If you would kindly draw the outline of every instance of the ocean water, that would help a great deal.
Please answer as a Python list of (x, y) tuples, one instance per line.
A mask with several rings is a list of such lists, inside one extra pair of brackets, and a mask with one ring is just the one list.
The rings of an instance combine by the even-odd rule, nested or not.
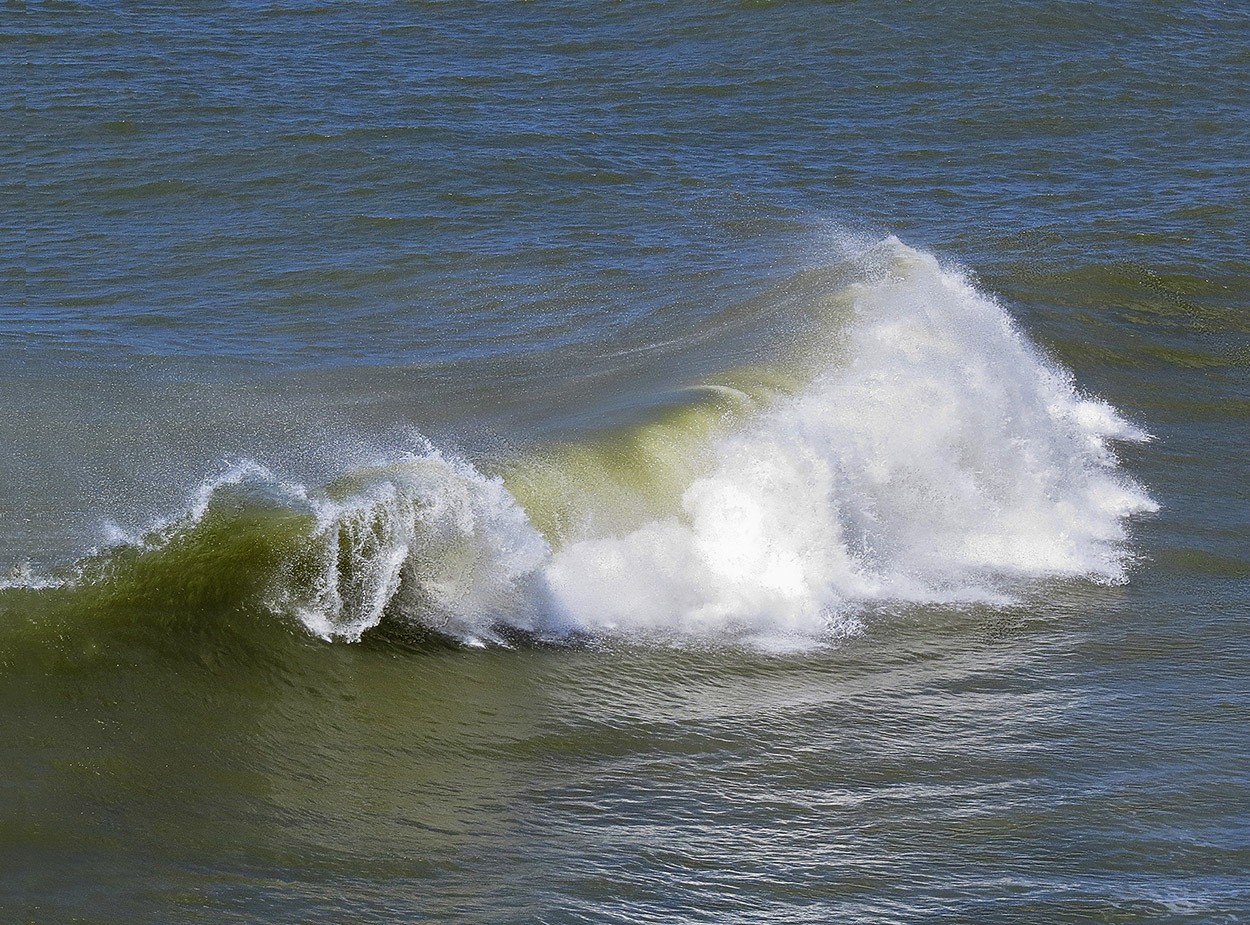
[(459, 923), (1240, 922), (1250, 919), (1250, 16), (1238, 3), (570, 2), (27, 2), (0, 5), (2, 221), (0, 277), (0, 920), (27, 923), (455, 922)]

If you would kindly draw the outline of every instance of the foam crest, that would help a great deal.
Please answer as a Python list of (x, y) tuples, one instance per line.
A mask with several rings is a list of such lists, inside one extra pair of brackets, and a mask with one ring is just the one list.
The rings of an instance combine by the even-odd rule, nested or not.
[(494, 638), (492, 627), (502, 622), (528, 627), (532, 622), (523, 600), (524, 584), (549, 557), (547, 544), (497, 478), (487, 478), (468, 464), (432, 449), (387, 465), (361, 468), (331, 487), (330, 496), (315, 503), (316, 525), (312, 533), (312, 573), (288, 582), (279, 595), (279, 607), (293, 610), (316, 635), (355, 640), (391, 612), (468, 642)]
[(1108, 441), (1146, 438), (1105, 404), (1080, 396), (1067, 373), (1047, 360), (1023, 337), (1005, 311), (957, 272), (942, 269), (934, 258), (889, 239), (873, 255), (886, 272), (852, 289), (852, 317), (843, 333), (845, 362), (825, 370), (798, 394), (779, 400), (744, 429), (717, 440), (714, 467), (685, 488), (681, 516), (657, 521), (624, 535), (586, 537), (558, 551), (546, 574), (555, 597), (580, 625), (604, 630), (820, 636), (853, 630), (860, 606), (869, 601), (961, 602), (1010, 600), (1022, 579), (1056, 576), (1122, 581), (1127, 554), (1124, 518), (1156, 508), (1143, 489), (1120, 472)]
[[(130, 552), (92, 557), (73, 580), (100, 580), (147, 557), (167, 557), (161, 582), (194, 572), (197, 595), (231, 577), (197, 572), (228, 560), (242, 589), (263, 588), (265, 605), (296, 618), (320, 638), (354, 641), (386, 619), (413, 623), (467, 643), (487, 643), (518, 629), (552, 638), (581, 633), (649, 638), (735, 640), (783, 652), (855, 631), (867, 606), (887, 602), (1003, 604), (1018, 599), (1036, 579), (1052, 577), (1122, 582), (1131, 556), (1126, 521), (1157, 506), (1120, 467), (1112, 443), (1149, 439), (1105, 403), (1081, 394), (1069, 374), (1030, 344), (1003, 308), (960, 273), (891, 238), (855, 254), (862, 281), (810, 294), (829, 315), (812, 335), (805, 385), (763, 388), (750, 396), (725, 386), (691, 390), (700, 404), (638, 429), (609, 448), (569, 447), (516, 481), (529, 512), (503, 482), (432, 446), (350, 471), (320, 490), (282, 480), (266, 467), (246, 459), (203, 481), (181, 513), (132, 536), (119, 529), (113, 538)], [(20, 566), (0, 588), (37, 589), (49, 581)], [(768, 375), (759, 381), (794, 382), (794, 377)], [(541, 507), (556, 498), (558, 517)]]

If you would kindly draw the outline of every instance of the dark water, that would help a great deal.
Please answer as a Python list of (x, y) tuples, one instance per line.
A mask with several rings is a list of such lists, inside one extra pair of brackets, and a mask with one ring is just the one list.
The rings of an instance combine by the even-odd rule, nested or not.
[(474, 3), (6, 3), (0, 9), (3, 232), (0, 267), (0, 919), (17, 922), (1236, 922), (1250, 919), (1250, 47), (1250, 15), (1237, 3)]

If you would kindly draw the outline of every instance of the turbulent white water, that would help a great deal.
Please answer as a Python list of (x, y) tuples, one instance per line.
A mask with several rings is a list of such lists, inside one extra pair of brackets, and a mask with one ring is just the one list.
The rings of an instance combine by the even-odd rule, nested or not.
[(354, 472), (340, 499), (313, 502), (317, 520), (314, 537), (318, 552), (312, 589), (283, 587), (278, 602), (279, 609), (291, 609), (318, 636), (358, 639), (363, 632), (379, 623), (388, 609), (419, 616), (431, 627), (466, 641), (493, 638), (492, 626), (502, 621), (524, 629), (539, 629), (538, 614), (525, 592), (550, 557), (551, 549), (498, 478), (486, 478), (469, 465), (430, 448), (401, 462)]
[(779, 401), (744, 430), (719, 442), (715, 470), (691, 483), (683, 495), (684, 518), (652, 523), (627, 535), (588, 539), (557, 552), (545, 576), (557, 599), (578, 624), (614, 629), (636, 628), (810, 634), (845, 628), (866, 600), (1004, 602), (1020, 577), (1085, 576), (1109, 582), (1124, 578), (1126, 516), (1155, 508), (1144, 491), (1119, 471), (1108, 441), (1146, 439), (1105, 404), (1079, 396), (1068, 374), (1045, 360), (1017, 329), (1006, 312), (957, 273), (942, 270), (934, 258), (890, 240), (888, 270), (880, 280), (855, 287), (842, 365), (827, 369), (799, 394)]
[[(312, 518), (311, 554), (284, 572), (270, 600), (321, 637), (354, 640), (389, 614), (402, 615), (464, 641), (490, 641), (501, 624), (553, 637), (573, 632), (750, 640), (821, 639), (847, 633), (868, 602), (1009, 602), (1030, 579), (1052, 576), (1122, 582), (1129, 556), (1125, 520), (1156, 505), (1120, 468), (1110, 443), (1148, 439), (1105, 403), (1081, 396), (1068, 373), (1048, 360), (1025, 338), (1002, 307), (934, 258), (889, 238), (862, 256), (877, 269), (837, 299), (851, 314), (837, 319), (837, 355), (798, 393), (779, 396), (739, 427), (712, 438), (703, 470), (680, 489), (680, 513), (620, 533), (588, 526), (553, 547), (501, 481), (429, 446), (401, 460), (355, 470), (321, 493), (282, 483), (261, 467), (246, 463), (204, 484), (186, 516), (149, 534), (147, 542), (203, 518), (218, 490), (249, 482)], [(584, 502), (593, 516), (593, 490)]]

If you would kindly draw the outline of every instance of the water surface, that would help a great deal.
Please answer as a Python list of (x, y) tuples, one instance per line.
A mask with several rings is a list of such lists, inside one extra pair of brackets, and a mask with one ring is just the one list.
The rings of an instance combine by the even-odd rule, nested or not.
[(989, 3), (377, 3), (8, 3), (0, 19), (6, 215), (0, 255), (0, 910), (27, 922), (1240, 921), (1250, 917), (1250, 673), (1250, 382), (1250, 54), (1250, 18), (1234, 4)]

